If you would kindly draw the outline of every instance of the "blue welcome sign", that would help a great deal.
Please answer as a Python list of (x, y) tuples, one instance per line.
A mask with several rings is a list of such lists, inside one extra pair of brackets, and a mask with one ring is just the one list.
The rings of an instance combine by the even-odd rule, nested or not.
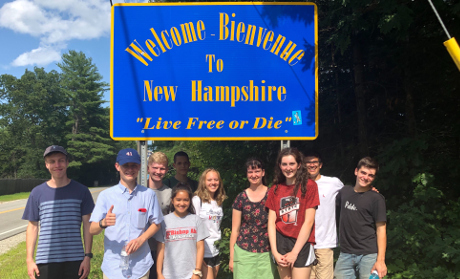
[(116, 140), (312, 140), (318, 136), (317, 93), (318, 89), (317, 64), (317, 13), (315, 3), (241, 3), (227, 3), (185, 3), (115, 4), (112, 9), (111, 74), (111, 137)]

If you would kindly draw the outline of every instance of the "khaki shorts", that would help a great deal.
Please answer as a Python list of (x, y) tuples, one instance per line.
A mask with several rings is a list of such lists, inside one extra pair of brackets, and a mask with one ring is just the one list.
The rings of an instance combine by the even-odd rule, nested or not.
[(333, 249), (329, 248), (324, 248), (326, 249), (315, 249), (315, 255), (318, 261), (317, 265), (312, 267), (312, 271), (311, 274), (310, 279), (333, 279)]

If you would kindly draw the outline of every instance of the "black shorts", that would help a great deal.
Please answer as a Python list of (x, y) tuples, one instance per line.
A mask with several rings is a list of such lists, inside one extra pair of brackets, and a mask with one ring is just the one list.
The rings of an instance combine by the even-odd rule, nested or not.
[(80, 277), (78, 274), (80, 266), (82, 261), (71, 261), (69, 262), (53, 263), (41, 264), (37, 264), (40, 273), (40, 277), (36, 276), (36, 278), (41, 279), (60, 279), (64, 278), (69, 279), (79, 279)]
[[(314, 251), (312, 244), (307, 242), (301, 250), (298, 255), (297, 259), (294, 264), (294, 267), (298, 268), (303, 267), (308, 267), (316, 263), (316, 259)], [(296, 238), (291, 238), (283, 235), (276, 230), (276, 240), (277, 250), (281, 255), (285, 255), (289, 252), (291, 252), (296, 242)], [(276, 262), (275, 260), (275, 264), (277, 264)]]
[(204, 258), (204, 264), (209, 267), (215, 267), (220, 265), (221, 261), (220, 254), (217, 255), (217, 256), (209, 258)]

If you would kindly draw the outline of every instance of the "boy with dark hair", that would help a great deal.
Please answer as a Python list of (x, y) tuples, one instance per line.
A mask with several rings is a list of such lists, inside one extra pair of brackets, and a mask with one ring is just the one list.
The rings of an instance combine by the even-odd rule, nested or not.
[(333, 279), (333, 248), (337, 247), (337, 230), (335, 213), (336, 209), (336, 197), (339, 191), (344, 185), (338, 178), (321, 175), (320, 171), (323, 165), (321, 155), (317, 151), (310, 150), (305, 153), (305, 161), (309, 177), (317, 183), (320, 202), (315, 215), (315, 237), (316, 243), (314, 247), (315, 255), (318, 261), (317, 265), (312, 267), (310, 279)]
[[(89, 231), (89, 223), (90, 215), (94, 207), (93, 197), (87, 187), (67, 177), (66, 171), (69, 164), (68, 153), (62, 146), (52, 145), (47, 148), (44, 153), (45, 164), (51, 175), (50, 180), (35, 187), (31, 192), (22, 218), (29, 221), (26, 234), (26, 256), (28, 275), (30, 279), (38, 278), (43, 279), (61, 278), (76, 279), (85, 279), (90, 273), (90, 261), (93, 256), (91, 252), (93, 238)], [(38, 223), (40, 223), (40, 234), (35, 261), (33, 255), (38, 235)], [(81, 237), (81, 226), (83, 222), (83, 231), (84, 249)]]
[(334, 276), (338, 279), (345, 279), (356, 278), (356, 273), (359, 273), (359, 279), (367, 279), (375, 269), (378, 273), (379, 278), (385, 277), (387, 273), (387, 268), (385, 262), (386, 244), (386, 211), (385, 198), (379, 193), (372, 191), (372, 185), (379, 167), (377, 162), (368, 156), (360, 160), (355, 170), (356, 182), (354, 187), (346, 186), (340, 190), (337, 199), (337, 205), (340, 212), (339, 239), (341, 252), (335, 268)]
[(188, 154), (183, 151), (178, 151), (174, 156), (174, 161), (173, 166), (176, 170), (176, 174), (173, 176), (163, 181), (164, 184), (171, 188), (175, 186), (180, 182), (189, 184), (193, 192), (197, 191), (198, 186), (198, 182), (187, 177), (188, 172), (190, 167), (190, 163)]

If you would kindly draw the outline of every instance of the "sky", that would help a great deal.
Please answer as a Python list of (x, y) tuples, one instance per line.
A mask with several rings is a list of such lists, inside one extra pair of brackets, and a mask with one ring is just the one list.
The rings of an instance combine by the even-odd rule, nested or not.
[[(31, 70), (35, 67), (43, 67), (46, 71), (59, 70), (55, 63), (60, 62), (62, 54), (70, 50), (83, 51), (86, 56), (91, 58), (106, 82), (110, 82), (110, 47), (111, 11), (110, 0), (0, 0), (0, 74), (10, 74), (20, 78), (27, 69)], [(105, 92), (104, 100), (109, 101), (109, 93)], [(112, 0), (113, 3), (121, 3), (125, 0)], [(145, 2), (141, 0), (135, 2)]]

